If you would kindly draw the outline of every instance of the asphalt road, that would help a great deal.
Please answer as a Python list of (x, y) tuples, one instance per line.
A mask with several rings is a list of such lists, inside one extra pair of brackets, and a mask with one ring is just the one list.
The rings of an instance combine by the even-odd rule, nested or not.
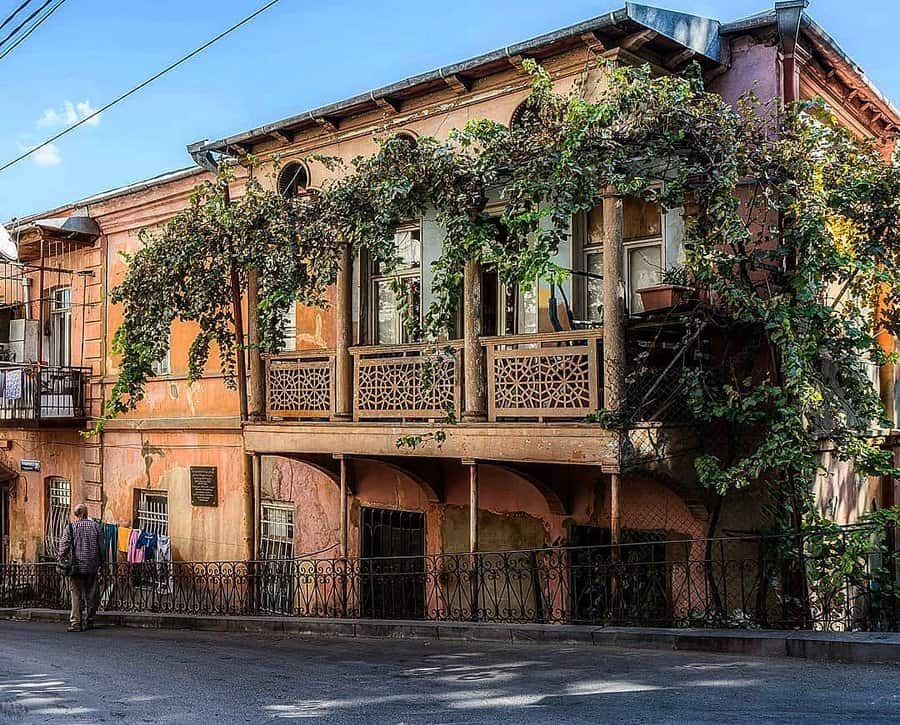
[(62, 626), (1, 621), (0, 626), (0, 723), (94, 723), (98, 722), (209, 723), (271, 722), (283, 719), (320, 719), (327, 722), (372, 723), (548, 723), (647, 722), (731, 723), (789, 722), (793, 723), (898, 722), (900, 710), (900, 668), (810, 663), (798, 660), (738, 658), (733, 656), (609, 649), (586, 646), (558, 646), (350, 639), (306, 639), (269, 636), (108, 629), (79, 634), (65, 634)]

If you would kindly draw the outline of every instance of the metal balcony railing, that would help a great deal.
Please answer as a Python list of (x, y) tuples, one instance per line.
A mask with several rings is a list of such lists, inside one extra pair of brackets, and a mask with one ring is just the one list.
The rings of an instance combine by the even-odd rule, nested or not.
[(0, 367), (0, 423), (35, 425), (54, 425), (83, 421), (88, 417), (87, 400), (87, 385), (91, 372), (90, 368), (8, 364)]

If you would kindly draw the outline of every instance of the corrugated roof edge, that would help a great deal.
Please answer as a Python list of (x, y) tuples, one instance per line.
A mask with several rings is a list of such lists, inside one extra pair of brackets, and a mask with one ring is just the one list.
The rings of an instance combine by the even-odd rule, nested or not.
[(335, 103), (288, 117), (272, 123), (214, 141), (203, 140), (187, 145), (188, 152), (192, 154), (210, 151), (223, 152), (229, 147), (316, 118), (323, 118), (359, 104), (389, 96), (400, 91), (465, 72), (510, 56), (523, 55), (558, 41), (614, 25), (629, 20), (652, 30), (716, 63), (720, 61), (719, 22), (708, 18), (628, 2), (624, 8), (607, 13), (601, 16), (460, 62), (407, 78), (396, 83), (363, 93)]
[(50, 210), (40, 212), (5, 222), (4, 226), (10, 229), (20, 228), (42, 218), (56, 216), (68, 210), (108, 201), (117, 197), (139, 192), (160, 185), (203, 173), (203, 169), (196, 166), (191, 166), (168, 172), (137, 182), (105, 191), (68, 203), (61, 205)]

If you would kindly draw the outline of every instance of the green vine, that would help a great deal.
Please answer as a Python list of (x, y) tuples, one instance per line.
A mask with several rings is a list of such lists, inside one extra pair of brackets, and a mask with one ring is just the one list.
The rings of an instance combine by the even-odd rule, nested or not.
[[(705, 89), (697, 65), (683, 76), (654, 76), (648, 68), (609, 68), (600, 91), (581, 83), (571, 93), (557, 94), (548, 73), (529, 60), (534, 87), (513, 127), (479, 119), (451, 132), (448, 139), (388, 137), (374, 154), (345, 164), (335, 159), (314, 158), (338, 173), (314, 195), (289, 200), (265, 190), (252, 175), (241, 197), (226, 204), (227, 171), (199, 188), (188, 206), (130, 258), (127, 277), (112, 296), (124, 308), (124, 321), (114, 340), (121, 367), (105, 416), (115, 416), (137, 405), (174, 319), (197, 321), (200, 330), (190, 350), (190, 377), (200, 376), (215, 342), (225, 375), (233, 379), (236, 350), (228, 279), (234, 268), (244, 289), (251, 269), (260, 273), (260, 348), (276, 351), (283, 337), (283, 312), (292, 301), (321, 306), (335, 277), (342, 243), (390, 271), (399, 264), (393, 244), (396, 227), (432, 209), (445, 236), (439, 257), (431, 266), (433, 300), (417, 333), (437, 344), (449, 335), (459, 302), (463, 267), (468, 259), (493, 266), (505, 285), (566, 276), (552, 259), (569, 240), (572, 217), (597, 207), (610, 189), (659, 204), (665, 210), (686, 210), (684, 278), (705, 289), (713, 303), (697, 306), (684, 345), (700, 326), (718, 331), (723, 340), (736, 329), (749, 341), (735, 359), (684, 368), (683, 381), (697, 423), (725, 426), (753, 443), (705, 452), (695, 462), (700, 482), (720, 495), (762, 479), (784, 495), (784, 509), (807, 514), (809, 482), (817, 471), (819, 447), (827, 440), (840, 459), (854, 458), (861, 473), (891, 472), (890, 454), (870, 441), (883, 409), (865, 374), (863, 360), (883, 364), (893, 359), (878, 343), (879, 333), (900, 333), (900, 169), (841, 127), (822, 103), (800, 103), (784, 109), (766, 109), (750, 94), (734, 107)], [(495, 199), (504, 202), (500, 223), (488, 210)], [(617, 427), (628, 427), (618, 412)]]

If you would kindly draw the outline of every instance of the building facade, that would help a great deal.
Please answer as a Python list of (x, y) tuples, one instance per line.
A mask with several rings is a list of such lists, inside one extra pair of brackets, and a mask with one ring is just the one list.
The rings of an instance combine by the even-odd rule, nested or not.
[[(538, 281), (529, 289), (504, 289), (491, 269), (469, 269), (465, 289), (477, 292), (440, 367), (440, 383), (432, 391), (420, 385), (426, 347), (403, 326), (394, 284), (367, 260), (346, 258), (328, 309), (291, 309), (285, 351), (265, 358), (248, 353), (250, 416), (242, 422), (238, 394), (226, 387), (213, 358), (202, 381), (187, 384), (187, 351), (195, 327), (175, 321), (169, 350), (137, 411), (110, 422), (98, 436), (82, 437), (116, 379), (116, 357), (110, 344), (122, 314), (107, 296), (126, 271), (120, 253), (137, 249), (140, 230), (162, 224), (182, 208), (212, 159), (257, 157), (265, 181), (288, 195), (314, 190), (333, 172), (305, 161), (312, 153), (349, 159), (375, 152), (377, 139), (393, 134), (442, 137), (476, 117), (511, 124), (532, 83), (522, 63), (532, 57), (550, 72), (558, 89), (569, 89), (598, 57), (614, 64), (649, 64), (658, 73), (677, 72), (690, 62), (700, 63), (710, 88), (732, 102), (753, 87), (762, 99), (824, 97), (853, 131), (891, 152), (900, 117), (828, 35), (790, 2), (773, 11), (731, 24), (634, 5), (572, 27), (219, 141), (192, 143), (188, 149), (199, 165), (22, 220), (9, 229), (19, 244), (18, 259), (7, 265), (8, 348), (30, 334), (34, 348), (5, 362), (5, 389), (21, 375), (31, 391), (3, 401), (14, 411), (0, 421), (2, 532), (5, 560), (31, 560), (49, 553), (72, 504), (85, 499), (96, 519), (170, 535), (176, 560), (227, 561), (260, 558), (388, 556), (531, 549), (550, 545), (695, 539), (726, 530), (746, 530), (760, 503), (753, 492), (737, 495), (714, 531), (688, 455), (636, 473), (624, 469), (616, 434), (584, 419), (605, 404), (609, 392), (608, 340), (627, 324), (603, 315), (605, 249), (613, 233), (621, 253), (627, 312), (641, 313), (638, 289), (659, 283), (661, 273), (681, 260), (682, 213), (625, 198), (623, 224), (611, 232), (610, 210), (602, 207), (572, 221), (571, 239), (554, 261), (575, 273), (561, 288)], [(420, 311), (429, 307), (431, 266), (444, 237), (428, 209), (397, 231), (402, 288)], [(843, 523), (894, 500), (893, 481), (859, 481), (838, 466), (815, 485), (823, 508)], [(894, 415), (893, 369), (875, 375), (889, 414)], [(665, 421), (649, 419), (642, 431), (645, 442), (667, 436)], [(461, 421), (449, 426), (441, 422), (448, 405)], [(397, 447), (404, 436), (422, 437), (415, 447)], [(240, 172), (231, 193), (240, 195)]]

